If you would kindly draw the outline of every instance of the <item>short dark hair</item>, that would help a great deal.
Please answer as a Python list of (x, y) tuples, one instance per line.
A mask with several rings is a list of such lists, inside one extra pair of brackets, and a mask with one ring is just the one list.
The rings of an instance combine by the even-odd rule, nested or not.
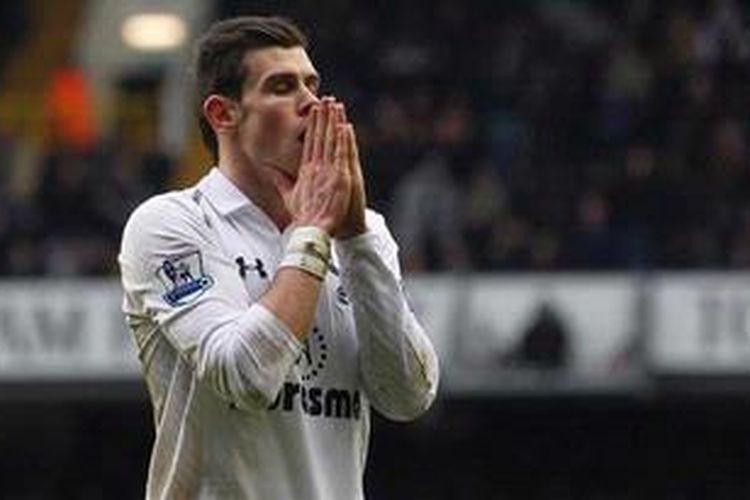
[(277, 46), (287, 48), (300, 46), (307, 49), (308, 45), (307, 38), (298, 26), (288, 19), (276, 16), (241, 16), (215, 22), (197, 41), (193, 68), (197, 93), (199, 125), (203, 141), (215, 160), (218, 160), (218, 142), (215, 134), (202, 112), (202, 103), (210, 94), (218, 94), (237, 99), (241, 96), (243, 85), (247, 77), (243, 63), (247, 51)]

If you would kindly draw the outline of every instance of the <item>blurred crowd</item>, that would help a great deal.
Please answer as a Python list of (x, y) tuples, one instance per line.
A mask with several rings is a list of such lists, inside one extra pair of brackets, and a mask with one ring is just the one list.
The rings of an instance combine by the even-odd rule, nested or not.
[(525, 270), (744, 267), (750, 263), (750, 185), (748, 177), (747, 134), (750, 39), (744, 4), (722, 0), (710, 2), (667, 1), (506, 3), (438, 2), (431, 8), (413, 4), (396, 12), (359, 11), (345, 38), (356, 41), (340, 68), (352, 71), (357, 108), (362, 114), (375, 204), (391, 216), (408, 269)]
[[(406, 271), (605, 270), (669, 268), (744, 268), (750, 266), (750, 170), (748, 144), (750, 61), (750, 21), (746, 4), (731, 0), (698, 1), (672, 0), (457, 2), (452, 0), (397, 2), (385, 9), (382, 4), (340, 0), (322, 3), (304, 0), (281, 10), (301, 23), (312, 39), (312, 56), (324, 78), (324, 89), (347, 102), (360, 139), (371, 204), (387, 216), (400, 244)], [(155, 140), (128, 141), (123, 134), (101, 140), (83, 149), (52, 141), (32, 156), (7, 133), (0, 138), (4, 174), (0, 180), (0, 273), (6, 275), (108, 274), (113, 272), (121, 227), (130, 210), (145, 197), (175, 185), (178, 160), (161, 151)], [(248, 13), (247, 2), (225, 0), (216, 15)], [(279, 12), (278, 2), (254, 2), (255, 9)]]
[(121, 231), (130, 212), (145, 198), (168, 188), (174, 161), (156, 147), (145, 150), (131, 147), (127, 141), (117, 140), (97, 143), (85, 149), (57, 144), (36, 151), (14, 147), (13, 141), (7, 138), (0, 139), (0, 156), (16, 165), (19, 171), (4, 168), (0, 184), (0, 274), (8, 276), (75, 276), (107, 275), (116, 272), (116, 259)]

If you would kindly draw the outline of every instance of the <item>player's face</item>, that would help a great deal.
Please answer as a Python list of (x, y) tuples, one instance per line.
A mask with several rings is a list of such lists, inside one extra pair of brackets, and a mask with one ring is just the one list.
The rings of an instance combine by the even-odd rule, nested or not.
[(273, 47), (250, 52), (244, 60), (249, 76), (245, 84), (241, 100), (242, 118), (238, 129), (242, 151), (252, 165), (280, 170), (295, 180), (299, 167), (304, 135), (311, 106), (318, 101), (319, 77), (305, 50), (301, 47), (285, 48)]

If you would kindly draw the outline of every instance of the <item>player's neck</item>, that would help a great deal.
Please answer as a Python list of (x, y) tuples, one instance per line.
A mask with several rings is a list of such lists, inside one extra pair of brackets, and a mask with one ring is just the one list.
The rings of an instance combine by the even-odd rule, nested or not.
[(218, 167), (236, 187), (267, 215), (281, 232), (291, 223), (291, 217), (278, 191), (268, 176), (263, 175), (263, 169), (243, 164), (239, 162), (220, 158)]

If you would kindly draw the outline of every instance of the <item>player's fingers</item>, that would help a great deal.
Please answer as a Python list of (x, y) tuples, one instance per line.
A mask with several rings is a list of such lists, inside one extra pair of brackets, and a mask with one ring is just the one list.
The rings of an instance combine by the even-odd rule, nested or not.
[(348, 158), (348, 162), (351, 170), (353, 180), (356, 182), (363, 183), (363, 175), (361, 170), (361, 166), (355, 131), (353, 125), (349, 123), (347, 127)]
[(312, 148), (310, 162), (317, 162), (322, 161), (324, 133), (324, 128), (323, 126), (325, 107), (323, 103), (317, 105), (312, 126)]
[(344, 103), (340, 103), (341, 115), (341, 123), (347, 123), (348, 121), (348, 119), (345, 105)]
[(324, 104), (325, 122), (324, 142), (323, 151), (323, 160), (325, 164), (330, 165), (334, 160), (336, 137), (336, 110), (334, 101), (330, 100)]
[[(342, 114), (342, 104), (337, 102), (333, 104), (332, 111), (332, 126), (335, 135), (334, 140), (336, 147), (340, 141), (346, 142), (346, 136)], [(343, 163), (338, 164), (336, 168), (346, 168), (346, 161), (348, 157), (346, 153), (346, 144), (343, 144), (344, 148), (341, 152), (345, 155), (340, 159), (343, 159)], [(334, 158), (334, 162), (339, 162), (339, 157)]]
[(348, 168), (348, 161), (349, 155), (346, 125), (338, 124), (336, 128), (336, 136), (335, 157), (334, 164), (336, 169), (340, 172), (346, 171)]
[(303, 142), (302, 163), (303, 165), (312, 161), (313, 155), (314, 133), (313, 134), (316, 116), (319, 112), (319, 106), (316, 104), (312, 106), (304, 134)]
[(340, 102), (336, 104), (336, 118), (337, 126), (341, 125), (345, 125), (347, 121), (346, 119), (346, 115), (345, 108), (344, 104)]

